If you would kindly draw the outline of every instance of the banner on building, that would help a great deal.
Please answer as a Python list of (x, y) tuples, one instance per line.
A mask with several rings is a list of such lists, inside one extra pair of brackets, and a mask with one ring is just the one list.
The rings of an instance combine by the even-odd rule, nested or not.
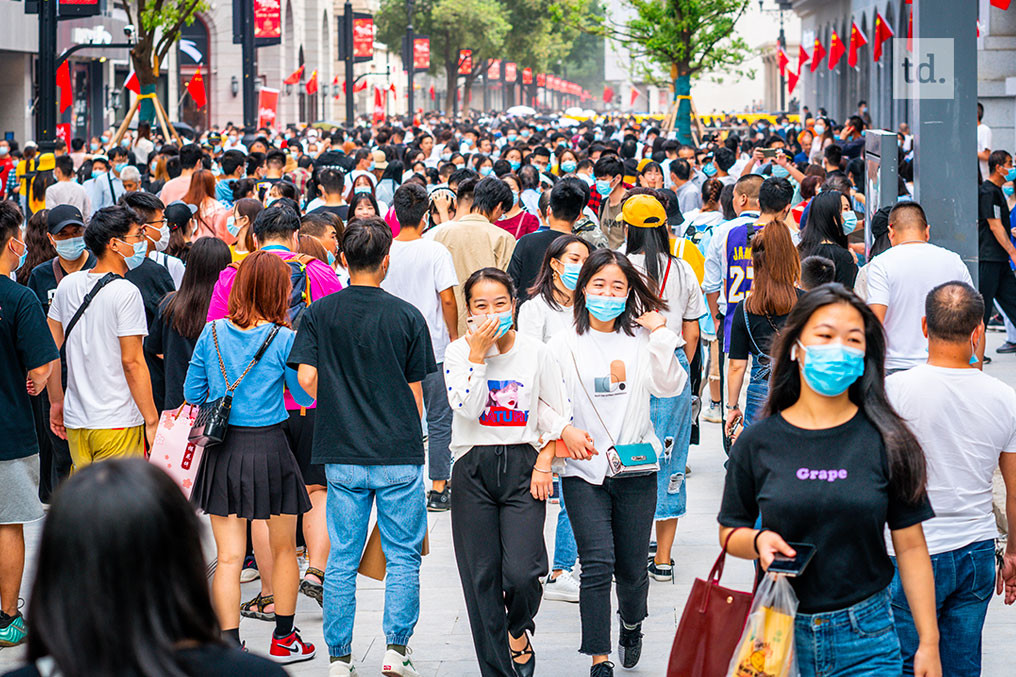
[(373, 120), (375, 123), (383, 121), (385, 117), (385, 96), (382, 90), (379, 86), (375, 86), (374, 90), (375, 94), (374, 99)]
[(517, 76), (517, 64), (513, 62), (506, 62), (504, 65), (504, 81), (510, 83), (516, 82)]
[(524, 68), (522, 71), (522, 85), (531, 85), (533, 82), (533, 70), (530, 68)]
[(458, 64), (458, 75), (471, 75), (473, 67), (472, 54), (472, 49), (459, 49)]
[(413, 65), (415, 70), (424, 71), (428, 70), (430, 66), (430, 43), (428, 37), (414, 37), (413, 56)]
[(258, 113), (258, 128), (269, 128), (275, 126), (279, 94), (279, 90), (262, 87), (259, 92)]
[(546, 87), (547, 83), (547, 78), (546, 74), (542, 73), (538, 73), (536, 76), (536, 83), (538, 87)]
[(499, 81), (501, 77), (501, 61), (498, 59), (489, 59), (488, 66), (487, 76), (489, 80)]
[(353, 54), (354, 58), (365, 58), (369, 59), (373, 57), (374, 30), (373, 17), (355, 17), (353, 20)]
[(254, 0), (254, 27), (255, 39), (281, 39), (281, 8), (279, 0)]

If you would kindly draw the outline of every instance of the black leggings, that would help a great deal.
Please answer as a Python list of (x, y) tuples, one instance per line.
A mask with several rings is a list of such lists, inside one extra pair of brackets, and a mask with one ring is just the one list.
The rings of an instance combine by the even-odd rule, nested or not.
[(581, 563), (580, 610), (582, 639), (579, 651), (590, 656), (611, 654), (611, 578), (616, 580), (618, 602), (621, 619), (628, 624), (640, 623), (647, 615), (647, 601), (649, 585), (647, 569), (649, 543), (657, 501), (657, 480), (655, 472), (647, 475), (624, 478), (606, 478), (600, 487), (577, 477), (564, 477), (562, 485)]

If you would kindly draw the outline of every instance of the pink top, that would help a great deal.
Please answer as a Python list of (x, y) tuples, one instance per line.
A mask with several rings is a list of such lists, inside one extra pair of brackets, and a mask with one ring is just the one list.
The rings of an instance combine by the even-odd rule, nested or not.
[[(323, 262), (313, 259), (307, 263), (306, 269), (311, 291), (311, 300), (314, 301), (334, 292), (341, 290), (342, 286), (335, 272)], [(236, 276), (237, 270), (235, 266), (229, 265), (221, 272), (218, 280), (214, 286), (207, 316), (207, 322), (228, 317), (228, 298)], [(299, 255), (285, 249), (270, 246), (265, 249), (279, 255), (283, 261), (289, 261)], [(287, 390), (285, 396), (286, 410), (293, 410), (302, 408), (293, 399)], [(313, 408), (316, 404), (306, 408)]]
[(518, 239), (525, 235), (538, 230), (540, 226), (539, 219), (523, 209), (516, 216), (499, 220), (494, 224), (508, 232)]

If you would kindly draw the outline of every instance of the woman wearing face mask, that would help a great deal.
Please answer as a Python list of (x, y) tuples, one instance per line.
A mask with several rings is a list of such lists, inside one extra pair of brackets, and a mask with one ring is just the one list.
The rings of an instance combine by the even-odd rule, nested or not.
[(823, 155), (826, 147), (835, 142), (830, 121), (826, 118), (819, 118), (815, 122), (812, 128), (814, 134), (809, 153), (809, 163), (823, 165)]
[(559, 163), (553, 169), (553, 173), (558, 176), (564, 176), (575, 172), (578, 165), (578, 160), (576, 154), (571, 150), (566, 149), (558, 155)]
[(580, 270), (575, 292), (573, 328), (555, 334), (548, 345), (562, 371), (573, 422), (561, 435), (570, 456), (560, 473), (582, 567), (580, 607), (582, 637), (579, 651), (592, 657), (591, 677), (612, 677), (614, 665), (608, 660), (611, 649), (611, 577), (616, 580), (620, 619), (619, 656), (625, 668), (635, 667), (639, 659), (642, 645), (641, 623), (647, 614), (649, 544), (657, 500), (656, 465), (641, 473), (618, 473), (607, 460), (618, 446), (633, 463), (632, 445), (650, 445), (657, 456), (664, 450), (654, 431), (650, 415), (650, 397), (675, 397), (684, 389), (688, 376), (675, 355), (680, 339), (660, 313), (668, 306), (652, 292), (644, 277), (623, 254), (605, 248), (592, 253)]
[[(798, 552), (790, 544), (812, 545), (815, 554), (801, 575), (789, 579), (799, 601), (795, 622), (795, 651), (801, 676), (901, 675), (902, 661), (888, 589), (895, 571), (886, 549), (885, 530), (888, 525), (902, 582), (921, 642), (914, 659), (914, 674), (925, 677), (941, 676), (933, 572), (920, 522), (934, 516), (925, 491), (926, 462), (917, 440), (888, 402), (884, 387), (885, 337), (880, 323), (865, 303), (840, 285), (826, 284), (804, 295), (792, 310), (771, 351), (774, 361), (764, 418), (745, 430), (731, 449), (720, 515), (720, 543), (729, 541), (728, 551), (739, 558), (756, 559), (765, 571), (777, 555), (792, 557)], [(753, 528), (761, 514), (761, 530)]]
[(388, 210), (389, 205), (378, 200), (376, 195), (374, 183), (371, 181), (371, 177), (366, 174), (360, 174), (354, 178), (346, 194), (346, 201), (350, 206), (348, 214), (350, 219), (354, 218), (352, 206), (356, 196), (365, 194), (370, 195), (374, 203), (377, 214), (383, 216)]
[(470, 275), (463, 287), (469, 318), (467, 335), (449, 344), (444, 363), (449, 402), (453, 415), (451, 450), (455, 458), (451, 481), (456, 490), (451, 509), (453, 543), (480, 671), (484, 677), (533, 676), (537, 659), (529, 640), (542, 596), (541, 577), (547, 574), (547, 556), (544, 541), (545, 502), (551, 492), (554, 443), (568, 423), (560, 370), (542, 342), (512, 330), (515, 293), (509, 276), (498, 268), (484, 268)]
[(199, 169), (192, 174), (189, 190), (181, 200), (197, 208), (194, 219), (195, 227), (192, 240), (205, 236), (218, 237), (225, 240), (230, 238), (225, 224), (229, 215), (229, 210), (222, 206), (215, 198), (215, 179), (213, 174), (207, 170)]
[(486, 177), (491, 175), (493, 171), (493, 162), (489, 156), (483, 155), (475, 155), (473, 159), (473, 167), (481, 177)]
[(801, 233), (801, 239), (798, 249), (801, 259), (815, 255), (824, 257), (834, 261), (836, 268), (836, 281), (849, 289), (853, 288), (858, 269), (854, 256), (848, 249), (847, 234), (853, 231), (857, 224), (856, 214), (850, 207), (848, 198), (837, 190), (828, 190), (821, 193), (812, 200), (807, 221)]
[(388, 163), (378, 183), (375, 194), (379, 202), (383, 202), (390, 205), (393, 199), (394, 193), (402, 183), (403, 177), (404, 167), (401, 161), (397, 160), (391, 160)]
[(520, 149), (508, 146), (502, 153), (502, 158), (509, 163), (512, 172), (516, 172), (522, 167), (522, 153)]
[(263, 209), (262, 202), (254, 198), (247, 197), (237, 200), (234, 204), (226, 225), (230, 236), (236, 240), (229, 246), (233, 263), (238, 263), (257, 248), (251, 227), (256, 217)]
[[(49, 210), (44, 209), (34, 213), (27, 223), (25, 228), (24, 241), (27, 247), (27, 253), (24, 263), (16, 272), (16, 280), (19, 284), (28, 285), (31, 274), (38, 265), (50, 261), (62, 252), (70, 259), (63, 262), (67, 264), (78, 259), (84, 262), (83, 255), (85, 249), (83, 239), (79, 237), (70, 245), (62, 245), (58, 251), (54, 245), (55, 239), (51, 241), (48, 226), (48, 218)], [(78, 226), (71, 226), (71, 230), (77, 231)]]
[(520, 199), (521, 190), (521, 181), (517, 175), (512, 172), (501, 177), (508, 185), (512, 192), (513, 202), (511, 209), (506, 212), (502, 218), (497, 221), (496, 225), (509, 232), (517, 239), (529, 233), (537, 231), (540, 226), (539, 219), (524, 209)]

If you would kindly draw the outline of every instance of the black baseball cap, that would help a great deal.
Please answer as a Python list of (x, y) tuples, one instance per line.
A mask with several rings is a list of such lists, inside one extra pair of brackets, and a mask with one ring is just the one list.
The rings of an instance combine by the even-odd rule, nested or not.
[(178, 200), (173, 202), (166, 206), (164, 213), (168, 225), (171, 230), (185, 226), (190, 220), (197, 210), (196, 206)]
[(47, 228), (49, 232), (54, 235), (58, 234), (62, 229), (68, 226), (85, 226), (81, 212), (76, 206), (68, 204), (64, 204), (55, 207), (48, 212), (47, 219)]

